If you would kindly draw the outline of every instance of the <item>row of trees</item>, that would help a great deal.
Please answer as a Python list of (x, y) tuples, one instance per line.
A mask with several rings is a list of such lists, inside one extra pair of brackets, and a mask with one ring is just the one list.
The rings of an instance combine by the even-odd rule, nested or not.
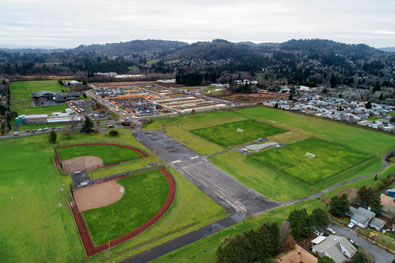
[(265, 222), (261, 227), (256, 230), (250, 230), (242, 234), (237, 235), (231, 239), (227, 240), (225, 244), (220, 246), (216, 252), (216, 262), (218, 263), (261, 262), (261, 263), (268, 262), (272, 262), (272, 257), (277, 254), (278, 250), (280, 247), (280, 232), (277, 223), (270, 224)]

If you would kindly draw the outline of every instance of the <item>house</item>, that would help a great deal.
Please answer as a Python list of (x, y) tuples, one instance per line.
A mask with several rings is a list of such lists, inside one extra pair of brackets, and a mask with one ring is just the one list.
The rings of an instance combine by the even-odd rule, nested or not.
[(319, 260), (318, 259), (307, 251), (298, 245), (296, 245), (294, 249), (287, 251), (281, 253), (274, 258), (274, 262), (279, 263), (298, 263), (302, 262), (307, 263), (315, 263)]
[(362, 207), (360, 207), (357, 209), (353, 207), (350, 207), (350, 211), (349, 211), (348, 215), (351, 216), (351, 220), (350, 222), (355, 224), (362, 228), (366, 228), (371, 220), (377, 215), (373, 212)]
[(342, 263), (350, 259), (357, 253), (357, 249), (344, 237), (335, 235), (330, 235), (323, 241), (317, 245), (312, 247), (312, 251), (321, 257), (327, 256), (333, 259), (337, 263)]
[(378, 231), (379, 231), (385, 227), (386, 222), (382, 220), (377, 218), (374, 218), (370, 221), (369, 226), (373, 228), (374, 228)]
[(393, 189), (389, 189), (386, 191), (387, 195), (393, 198), (395, 198), (395, 188), (391, 188)]

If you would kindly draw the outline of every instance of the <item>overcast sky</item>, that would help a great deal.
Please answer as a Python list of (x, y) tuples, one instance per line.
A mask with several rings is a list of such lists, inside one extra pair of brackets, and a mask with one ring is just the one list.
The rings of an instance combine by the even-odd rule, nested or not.
[(0, 44), (11, 44), (33, 46), (74, 47), (83, 44), (117, 42), (138, 39), (161, 39), (180, 40), (188, 42), (204, 41), (220, 38), (235, 42), (243, 41), (266, 42), (282, 42), (294, 38), (323, 38), (348, 43), (363, 43), (376, 47), (395, 46), (395, 0), (236, 0), (78, 0), (0, 0)]

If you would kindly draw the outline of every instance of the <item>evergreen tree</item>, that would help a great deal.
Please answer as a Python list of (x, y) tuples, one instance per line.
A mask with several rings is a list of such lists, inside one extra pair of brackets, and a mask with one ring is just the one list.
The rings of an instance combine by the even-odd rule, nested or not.
[(359, 250), (353, 259), (352, 262), (355, 263), (367, 263), (368, 261), (364, 252), (360, 251)]
[(366, 109), (371, 109), (372, 107), (372, 105), (370, 101), (369, 100), (365, 106)]
[(95, 130), (93, 130), (94, 125), (90, 118), (88, 117), (86, 117), (85, 121), (81, 130), (81, 132), (89, 133)]
[(345, 213), (349, 211), (349, 204), (346, 193), (344, 194), (339, 198), (336, 196), (332, 198), (331, 199), (329, 211), (331, 214), (339, 216), (343, 216)]
[(51, 131), (49, 135), (49, 142), (52, 144), (56, 143), (57, 135), (55, 131)]
[(358, 201), (360, 205), (366, 207), (370, 207), (375, 213), (380, 214), (382, 210), (381, 200), (380, 197), (380, 193), (371, 187), (363, 186), (358, 190), (357, 202)]
[(288, 220), (291, 224), (291, 226), (292, 234), (295, 240), (299, 241), (302, 237), (306, 237), (310, 235), (311, 234), (310, 223), (310, 219), (305, 208), (301, 210), (293, 210), (289, 215)]
[(328, 227), (329, 223), (329, 218), (327, 212), (320, 208), (317, 208), (312, 211), (312, 222), (314, 226), (319, 228), (321, 229), (325, 229)]

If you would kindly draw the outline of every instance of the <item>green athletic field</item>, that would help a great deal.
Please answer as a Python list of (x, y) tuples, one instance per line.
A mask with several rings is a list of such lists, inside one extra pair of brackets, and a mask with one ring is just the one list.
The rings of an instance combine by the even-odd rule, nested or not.
[[(365, 153), (348, 148), (342, 145), (336, 144), (323, 140), (315, 138), (310, 138), (283, 147), (252, 154), (249, 157), (271, 168), (297, 178), (311, 185), (318, 183), (329, 177), (361, 163), (372, 157), (372, 156)], [(307, 152), (314, 154), (315, 158), (306, 156)]]
[(62, 161), (82, 156), (95, 156), (100, 158), (103, 160), (103, 164), (108, 164), (135, 159), (142, 157), (139, 153), (130, 149), (125, 148), (116, 146), (108, 145), (85, 145), (81, 146), (77, 146), (57, 149), (59, 156)]
[[(0, 140), (0, 152), (4, 153), (0, 159), (0, 204), (2, 208), (2, 216), (0, 222), (0, 262), (95, 262), (118, 261), (158, 245), (223, 218), (227, 215), (226, 211), (203, 193), (181, 175), (169, 168), (175, 179), (177, 187), (176, 198), (167, 213), (154, 225), (131, 240), (111, 249), (111, 255), (100, 253), (86, 260), (83, 247), (71, 213), (68, 207), (70, 176), (62, 174), (55, 166), (53, 160), (54, 154), (53, 149), (54, 145), (48, 143), (48, 135), (39, 135), (30, 137)], [(121, 134), (117, 137), (101, 134), (83, 134), (73, 135), (70, 140), (58, 134), (58, 143), (54, 146), (60, 146), (83, 143), (102, 142), (122, 144), (141, 149), (149, 155), (148, 157), (95, 171), (94, 177), (98, 178), (145, 167), (152, 163), (162, 162), (140, 143), (135, 140), (128, 129), (117, 129)]]
[(257, 139), (259, 138), (271, 136), (280, 133), (285, 132), (285, 130), (262, 123), (252, 120), (245, 120), (243, 121), (233, 122), (205, 128), (200, 129), (192, 130), (192, 132), (204, 138), (206, 138), (220, 145), (225, 146), (229, 146), (236, 145)]
[(95, 245), (102, 244), (119, 237), (132, 231), (142, 225), (154, 216), (161, 208), (165, 204), (169, 191), (169, 187), (167, 179), (161, 172), (156, 170), (142, 174), (117, 180), (118, 183), (124, 187), (125, 192), (120, 200), (110, 205), (103, 207), (89, 210), (82, 212), (90, 234)]
[[(347, 161), (332, 157), (332, 163), (327, 165), (321, 162), (321, 166), (303, 167), (298, 158), (291, 161), (297, 171), (299, 165), (302, 170), (307, 167), (310, 171), (316, 171), (316, 174), (307, 174), (303, 177), (304, 181), (300, 180), (297, 176), (290, 176), (285, 172), (278, 169), (270, 168), (270, 164), (266, 162), (261, 162), (235, 151), (224, 152), (210, 157), (212, 163), (229, 174), (240, 182), (273, 200), (286, 201), (297, 199), (329, 187), (344, 180), (369, 174), (379, 169), (381, 165), (381, 155), (395, 147), (395, 136), (367, 129), (296, 113), (263, 107), (253, 107), (237, 110), (217, 111), (188, 115), (177, 118), (163, 118), (155, 120), (144, 129), (164, 129), (168, 135), (181, 142), (198, 153), (204, 155), (209, 155), (223, 151), (227, 148), (206, 138), (196, 135), (193, 130), (206, 128), (228, 123), (246, 120), (253, 120), (282, 129), (286, 131), (268, 137), (270, 142), (276, 142), (281, 144), (290, 145), (313, 137), (330, 143), (330, 148), (340, 144), (353, 152), (365, 152), (368, 157), (372, 156), (373, 158), (344, 171), (333, 176), (329, 176), (330, 172), (317, 176), (319, 170), (324, 167), (328, 168), (332, 165), (347, 168)], [(356, 163), (352, 161), (348, 167)], [(320, 181), (322, 175), (325, 180)], [(291, 155), (284, 158), (289, 159)], [(303, 176), (301, 171), (299, 176)]]
[(41, 91), (50, 91), (61, 92), (62, 90), (69, 91), (69, 88), (62, 86), (55, 80), (47, 80), (43, 81), (23, 81), (11, 82), (10, 86), (11, 98), (11, 111), (17, 111), (18, 115), (25, 114), (50, 114), (54, 112), (64, 112), (68, 106), (64, 104), (60, 105), (49, 106), (43, 107), (34, 107), (32, 104), (31, 93)]

